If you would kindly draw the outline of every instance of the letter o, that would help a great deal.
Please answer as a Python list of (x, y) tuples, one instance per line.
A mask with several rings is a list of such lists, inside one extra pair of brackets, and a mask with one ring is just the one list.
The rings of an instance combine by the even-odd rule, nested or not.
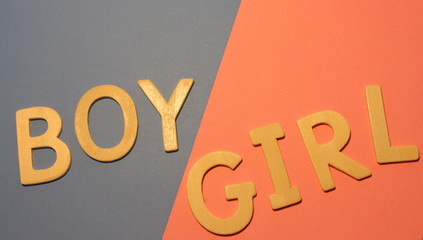
[[(75, 130), (78, 141), (85, 153), (96, 160), (104, 162), (109, 162), (117, 160), (126, 155), (132, 148), (136, 140), (138, 127), (138, 120), (135, 105), (129, 94), (119, 87), (112, 85), (101, 85), (93, 88), (86, 92), (81, 98), (77, 106), (75, 114)], [(96, 145), (91, 136), (88, 121), (89, 112), (92, 106), (95, 102), (105, 98), (111, 98), (119, 104), (122, 110), (124, 119), (124, 133), (120, 142), (112, 148), (102, 148)]]

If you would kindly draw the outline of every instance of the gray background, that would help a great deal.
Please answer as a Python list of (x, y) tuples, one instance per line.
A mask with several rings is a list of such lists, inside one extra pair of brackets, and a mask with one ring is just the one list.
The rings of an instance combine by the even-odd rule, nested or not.
[[(1, 131), (0, 162), (0, 239), (161, 239), (213, 84), (239, 6), (240, 0), (122, 0), (118, 1), (92, 0), (42, 0), (36, 1), (0, 0), (0, 127)], [(76, 138), (73, 125), (75, 108), (81, 96), (91, 88), (103, 84), (111, 84), (119, 86), (129, 93), (136, 104), (139, 120), (138, 138), (133, 149), (124, 159), (111, 163), (102, 163), (89, 158), (81, 149)], [(16, 110), (35, 106), (46, 106), (55, 109), (61, 116), (64, 124), (61, 138), (68, 146), (72, 155), (72, 164), (68, 173), (62, 178), (54, 182), (32, 186), (20, 185), (16, 138), (15, 115)], [(138, 79), (151, 79), (167, 99), (170, 95), (180, 78), (195, 78), (195, 83), (177, 120), (180, 150), (172, 153), (164, 153), (161, 132), (161, 118), (137, 85)], [(123, 125), (120, 107), (113, 101), (106, 99), (96, 103), (91, 110), (90, 119), (91, 132), (98, 145), (110, 148), (120, 141)], [(56, 157), (54, 151), (47, 149), (34, 151), (34, 164), (38, 169), (50, 166)], [(32, 134), (42, 134), (47, 127), (43, 121), (37, 120), (32, 123)]]

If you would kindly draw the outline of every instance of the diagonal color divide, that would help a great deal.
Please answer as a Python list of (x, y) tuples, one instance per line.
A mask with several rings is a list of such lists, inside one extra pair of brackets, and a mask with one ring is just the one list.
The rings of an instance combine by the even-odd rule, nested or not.
[[(167, 240), (188, 239), (415, 239), (420, 239), (423, 234), (423, 184), (421, 180), (423, 165), (421, 161), (381, 164), (376, 161), (366, 96), (366, 87), (372, 85), (380, 86), (391, 144), (396, 146), (415, 145), (421, 150), (423, 143), (423, 129), (421, 125), (423, 110), (423, 30), (423, 4), (418, 1), (300, 1), (252, 0), (242, 2), (193, 150), (185, 171), (163, 239)], [(206, 208), (217, 218), (226, 219), (235, 214), (239, 200), (227, 201), (224, 192), (225, 186), (253, 182), (257, 195), (253, 198), (254, 210), (251, 221), (243, 230), (228, 236), (214, 234), (199, 223), (191, 211), (187, 191), (187, 181), (192, 168), (204, 155), (219, 151), (234, 152), (242, 158), (242, 162), (233, 170), (223, 167), (212, 168), (205, 176), (203, 182), (203, 194)], [(325, 114), (345, 119), (351, 135), (348, 143), (342, 151), (343, 155), (363, 166), (362, 171), (354, 178), (331, 167), (330, 172), (335, 188), (322, 189), (317, 175), (298, 126), (304, 122), (306, 117), (328, 110)], [(276, 192), (271, 177), (278, 175), (268, 169), (263, 146), (251, 143), (250, 131), (269, 125), (277, 128), (278, 123), (285, 136), (279, 136), (278, 144), (286, 173), (291, 186), (297, 188), (301, 196), (301, 202), (284, 207), (273, 210), (269, 197)], [(313, 129), (319, 145), (330, 141), (333, 133), (330, 128), (318, 126)]]

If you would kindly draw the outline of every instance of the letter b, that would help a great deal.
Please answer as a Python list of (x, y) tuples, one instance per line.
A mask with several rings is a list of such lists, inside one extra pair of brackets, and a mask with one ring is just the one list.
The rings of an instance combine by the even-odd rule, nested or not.
[[(54, 109), (46, 107), (33, 107), (31, 108), (23, 109), (16, 112), (17, 140), (21, 182), (23, 185), (27, 185), (43, 183), (55, 180), (65, 175), (69, 168), (71, 163), (71, 155), (69, 149), (65, 143), (58, 138), (62, 128), (62, 121), (59, 114)], [(32, 149), (51, 148), (56, 152), (56, 161), (51, 167), (44, 169), (33, 169), (33, 162)], [(30, 137), (30, 121), (36, 119), (42, 119), (46, 121), (48, 126), (46, 132), (42, 135), (34, 137)]]

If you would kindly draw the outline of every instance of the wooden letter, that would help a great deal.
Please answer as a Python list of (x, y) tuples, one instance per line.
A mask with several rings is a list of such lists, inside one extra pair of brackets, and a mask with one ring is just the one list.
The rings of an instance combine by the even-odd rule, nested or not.
[(280, 209), (297, 203), (301, 201), (301, 196), (297, 187), (292, 187), (289, 178), (277, 140), (285, 137), (284, 132), (279, 124), (274, 124), (262, 127), (250, 131), (250, 137), (254, 146), (262, 146), (262, 147), (270, 174), (275, 192), (269, 198), (273, 210)]
[[(126, 155), (132, 148), (136, 140), (138, 127), (138, 120), (135, 106), (133, 101), (129, 95), (122, 89), (113, 85), (101, 85), (91, 89), (82, 96), (77, 106), (75, 114), (75, 127), (76, 135), (81, 146), (85, 153), (96, 160), (104, 162), (109, 162), (117, 160)], [(116, 146), (109, 148), (102, 148), (96, 145), (93, 140), (90, 133), (88, 121), (89, 112), (92, 105), (97, 101), (104, 98), (111, 98), (119, 104), (122, 110), (124, 119), (124, 133), (122, 139)]]
[[(323, 111), (308, 116), (297, 121), (298, 126), (302, 135), (303, 140), (305, 144), (317, 175), (321, 186), (324, 191), (328, 191), (334, 189), (335, 185), (330, 172), (329, 165), (339, 170), (358, 180), (371, 176), (370, 170), (360, 164), (342, 153), (340, 152), (348, 143), (350, 136), (350, 129), (347, 122), (339, 113), (332, 111)], [(322, 124), (325, 124), (331, 127), (334, 133), (332, 141), (325, 144), (318, 144), (312, 128)]]
[(207, 208), (204, 201), (202, 191), (202, 183), (206, 173), (213, 168), (219, 166), (224, 166), (234, 170), (239, 165), (242, 160), (241, 157), (236, 154), (231, 152), (220, 151), (210, 153), (199, 159), (194, 165), (190, 171), (188, 178), (187, 187), (188, 199), (191, 210), (194, 216), (203, 227), (214, 234), (225, 235), (229, 235), (237, 233), (243, 230), (248, 225), (252, 218), (253, 214), (253, 197), (256, 196), (256, 192), (254, 184), (251, 182), (225, 186), (226, 200), (233, 200), (238, 199), (238, 208), (234, 215), (225, 219), (218, 218), (211, 214)]
[[(16, 112), (17, 141), (20, 171), (20, 177), (22, 185), (27, 185), (43, 183), (55, 180), (65, 175), (68, 170), (69, 170), (71, 162), (71, 155), (69, 149), (65, 143), (58, 138), (62, 129), (62, 121), (60, 115), (53, 109), (46, 107), (33, 107), (31, 108), (23, 109)], [(56, 159), (54, 164), (49, 168), (37, 170), (33, 168), (33, 163), (32, 150), (41, 148), (52, 148), (56, 153)], [(46, 121), (48, 127), (46, 131), (43, 135), (32, 137), (30, 135), (30, 120), (34, 120), (36, 119), (41, 119)]]
[(415, 161), (419, 159), (419, 154), (417, 146), (391, 146), (390, 141), (386, 119), (381, 89), (380, 86), (366, 86), (366, 93), (367, 103), (371, 127), (374, 147), (376, 155), (377, 162), (382, 164), (387, 163), (404, 162)]
[(164, 150), (167, 152), (174, 151), (178, 150), (178, 146), (176, 124), (176, 119), (189, 92), (191, 88), (194, 81), (193, 79), (181, 79), (177, 85), (173, 93), (168, 102), (164, 98), (160, 92), (150, 80), (139, 80), (138, 83), (140, 87), (146, 95), (152, 104), (161, 116), (162, 120), (163, 141), (164, 145)]

